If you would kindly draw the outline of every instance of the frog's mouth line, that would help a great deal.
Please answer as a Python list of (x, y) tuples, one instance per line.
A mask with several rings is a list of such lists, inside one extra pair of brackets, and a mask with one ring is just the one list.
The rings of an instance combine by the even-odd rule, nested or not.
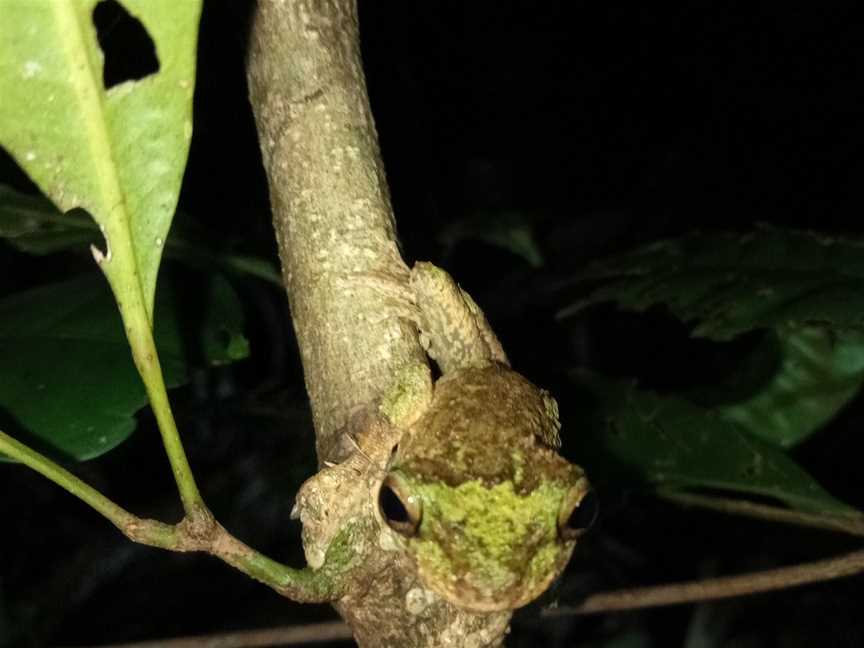
[(533, 583), (530, 589), (518, 588), (505, 596), (504, 593), (485, 593), (463, 582), (458, 581), (447, 587), (433, 579), (425, 578), (421, 569), (418, 573), (421, 579), (428, 588), (452, 604), (460, 608), (471, 612), (484, 613), (500, 612), (521, 607), (533, 601), (548, 587), (558, 574), (550, 573), (544, 580)]

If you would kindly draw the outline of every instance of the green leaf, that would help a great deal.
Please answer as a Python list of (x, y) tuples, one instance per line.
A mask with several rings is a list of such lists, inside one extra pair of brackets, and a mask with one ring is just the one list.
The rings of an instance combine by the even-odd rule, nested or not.
[(751, 435), (738, 424), (680, 398), (663, 396), (628, 385), (616, 384), (595, 376), (583, 374), (575, 377), (579, 385), (592, 395), (589, 438), (580, 443), (594, 453), (595, 469), (606, 471), (611, 478), (638, 485), (679, 489), (717, 489), (745, 496), (775, 499), (794, 509), (806, 512), (839, 515), (858, 515), (855, 510), (829, 494), (782, 450)]
[(156, 279), (163, 246), (177, 202), (190, 139), (197, 28), (201, 5), (200, 0), (119, 0), (123, 7), (143, 24), (154, 43), (159, 64), (158, 72), (136, 81), (125, 82), (106, 90), (103, 85), (103, 56), (91, 15), (98, 0), (0, 0), (0, 142), (48, 197), (64, 212), (79, 207), (89, 212), (103, 230), (107, 243), (103, 268), (111, 279), (112, 257), (117, 257), (125, 272), (137, 273), (147, 313), (151, 321)]
[(857, 395), (864, 380), (864, 341), (852, 337), (851, 333), (839, 339), (823, 327), (809, 327), (788, 331), (779, 337), (781, 361), (771, 380), (757, 392), (747, 399), (718, 407), (718, 412), (727, 419), (737, 422), (753, 434), (782, 447), (791, 447), (802, 441), (820, 428)]
[[(7, 432), (27, 434), (45, 448), (79, 460), (91, 459), (117, 446), (131, 434), (135, 426), (134, 413), (147, 403), (144, 387), (134, 367), (122, 325), (110, 292), (100, 275), (91, 274), (17, 294), (0, 301), (0, 421)], [(225, 364), (246, 356), (249, 347), (242, 335), (243, 316), (239, 299), (225, 280), (215, 274), (194, 291), (175, 292), (172, 282), (166, 279), (155, 303), (159, 316), (154, 330), (167, 384), (173, 387), (188, 382), (193, 360), (200, 357), (208, 365)]]
[[(207, 324), (200, 333), (201, 337), (201, 353), (211, 365), (220, 365), (229, 364), (247, 357), (249, 353), (249, 342), (242, 333), (244, 326), (243, 308), (239, 298), (230, 283), (218, 275), (211, 275), (208, 279), (206, 299), (204, 305), (204, 319)], [(157, 336), (157, 347), (160, 340)]]
[(605, 282), (590, 294), (560, 313), (563, 318), (597, 302), (612, 301), (625, 309), (641, 311), (661, 302), (678, 318), (693, 325), (692, 335), (724, 342), (753, 329), (772, 329), (779, 343), (776, 372), (757, 392), (722, 407), (719, 411), (764, 439), (788, 448), (817, 431), (857, 394), (864, 379), (864, 245), (858, 242), (763, 227), (753, 234), (695, 234), (680, 239), (659, 242), (631, 253), (595, 264), (575, 279)]
[(696, 323), (693, 335), (723, 341), (757, 328), (790, 329), (817, 325), (829, 328), (838, 335), (864, 332), (864, 247), (861, 243), (803, 233), (763, 228), (756, 232), (745, 235), (722, 233), (692, 235), (678, 239), (658, 242), (630, 253), (597, 263), (575, 277), (573, 281), (604, 280), (604, 284), (560, 313), (564, 318), (598, 302), (613, 301), (630, 310), (643, 311), (655, 304), (664, 303), (682, 321)]

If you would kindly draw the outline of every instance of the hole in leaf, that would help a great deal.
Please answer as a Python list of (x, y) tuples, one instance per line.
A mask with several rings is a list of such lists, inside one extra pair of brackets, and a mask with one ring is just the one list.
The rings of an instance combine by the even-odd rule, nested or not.
[(130, 14), (123, 6), (114, 0), (104, 0), (94, 7), (92, 19), (97, 32), (97, 38), (104, 55), (103, 83), (106, 90), (116, 85), (127, 81), (140, 79), (159, 71), (159, 62), (156, 54), (155, 45), (141, 22)]

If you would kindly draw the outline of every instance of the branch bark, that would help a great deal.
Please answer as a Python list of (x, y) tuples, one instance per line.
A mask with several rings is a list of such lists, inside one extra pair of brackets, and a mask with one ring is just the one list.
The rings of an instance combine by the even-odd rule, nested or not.
[(832, 558), (785, 567), (733, 576), (718, 577), (697, 581), (673, 583), (650, 587), (641, 587), (591, 594), (579, 605), (558, 607), (546, 611), (544, 616), (585, 615), (707, 601), (750, 595), (827, 581), (861, 574), (864, 570), (864, 549)]
[(249, 85), (270, 192), (274, 226), (315, 424), (320, 462), (338, 455), (338, 430), (344, 426), (352, 408), (380, 399), (398, 369), (410, 362), (425, 362), (413, 325), (392, 315), (391, 304), (407, 281), (408, 270), (398, 251), (394, 220), (360, 58), (356, 6), (352, 0), (259, 2), (254, 19), (248, 65)]
[[(247, 72), (264, 165), (267, 172), (274, 226), (315, 424), (319, 466), (344, 460), (354, 447), (342, 432), (353, 410), (379, 402), (403, 370), (428, 362), (418, 340), (416, 326), (403, 316), (410, 306), (407, 268), (398, 249), (393, 215), (360, 58), (356, 0), (259, 0), (254, 14)], [(474, 614), (460, 610), (423, 588), (406, 557), (381, 548), (373, 529), (353, 543), (369, 576), (354, 584), (336, 604), (361, 646), (499, 646), (508, 627), (510, 613)], [(336, 484), (323, 480), (333, 492), (309, 499), (328, 500), (337, 494), (341, 502), (364, 501), (364, 480), (355, 477)], [(315, 540), (304, 525), (304, 545), (308, 553)]]
[[(253, 22), (248, 68), (250, 94), (269, 183), (275, 230), (315, 423), (319, 465), (345, 459), (352, 445), (341, 439), (353, 409), (379, 402), (403, 367), (427, 362), (414, 325), (404, 317), (409, 272), (398, 250), (395, 226), (360, 59), (356, 0), (259, 0)], [(363, 555), (372, 578), (352, 588), (336, 605), (361, 645), (434, 646), (483, 646), (501, 643), (510, 614), (476, 615), (458, 610), (423, 590), (403, 556), (368, 547), (377, 540), (367, 535)], [(595, 595), (579, 607), (558, 612), (581, 613), (659, 605), (763, 591), (861, 572), (861, 554), (844, 558), (757, 574)], [(346, 502), (355, 496), (342, 492)]]

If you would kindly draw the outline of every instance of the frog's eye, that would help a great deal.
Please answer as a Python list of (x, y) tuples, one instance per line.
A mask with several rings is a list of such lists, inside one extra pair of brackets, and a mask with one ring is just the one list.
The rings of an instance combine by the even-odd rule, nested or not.
[(598, 501), (596, 495), (584, 479), (579, 481), (567, 494), (562, 502), (558, 518), (558, 527), (560, 537), (565, 540), (572, 540), (578, 537), (592, 525), (596, 519), (598, 512)]
[(416, 533), (421, 519), (422, 509), (419, 498), (411, 493), (404, 481), (394, 474), (390, 474), (384, 481), (380, 489), (378, 497), (378, 505), (382, 517), (391, 529), (406, 537), (413, 537)]

